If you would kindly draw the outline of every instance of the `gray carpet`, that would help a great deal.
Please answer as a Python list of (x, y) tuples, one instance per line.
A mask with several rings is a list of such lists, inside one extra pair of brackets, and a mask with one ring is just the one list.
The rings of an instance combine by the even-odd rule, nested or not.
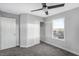
[(42, 43), (35, 46), (27, 48), (22, 48), (16, 47), (8, 49), (2, 50), (0, 52), (0, 56), (76, 56), (76, 55), (61, 49), (50, 45), (46, 44), (42, 42), (40, 42)]

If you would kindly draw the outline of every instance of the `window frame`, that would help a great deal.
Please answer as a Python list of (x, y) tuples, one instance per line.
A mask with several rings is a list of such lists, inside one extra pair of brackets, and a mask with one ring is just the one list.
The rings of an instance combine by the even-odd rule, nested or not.
[[(54, 18), (52, 21), (52, 39), (57, 40), (64, 41), (65, 41), (65, 17), (60, 17), (58, 18)], [(64, 19), (64, 39), (56, 39), (58, 38), (55, 39), (53, 33), (53, 20), (58, 20), (59, 19)]]

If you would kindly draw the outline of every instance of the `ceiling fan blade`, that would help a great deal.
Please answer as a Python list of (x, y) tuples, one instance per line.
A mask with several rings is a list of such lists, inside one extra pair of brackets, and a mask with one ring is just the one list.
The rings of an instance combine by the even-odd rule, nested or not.
[(52, 6), (48, 6), (48, 10), (49, 9), (60, 7), (63, 7), (65, 4), (64, 3), (62, 4)]
[(42, 8), (34, 10), (30, 11), (32, 12), (42, 10)]
[(48, 11), (46, 11), (45, 14), (48, 15)]

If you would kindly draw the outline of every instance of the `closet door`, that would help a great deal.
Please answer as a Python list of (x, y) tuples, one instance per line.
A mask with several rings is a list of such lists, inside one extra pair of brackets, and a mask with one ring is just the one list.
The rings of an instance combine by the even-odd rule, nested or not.
[(29, 23), (27, 25), (27, 47), (31, 47), (32, 46), (40, 43), (40, 27), (39, 23), (35, 24)]
[[(1, 23), (1, 49), (7, 49), (7, 48), (15, 47), (16, 46), (16, 42), (17, 40), (16, 40), (16, 21), (13, 21), (13, 20), (16, 20), (16, 19), (11, 19), (11, 18), (1, 18), (2, 19), (0, 23)], [(11, 20), (12, 20), (12, 21)]]

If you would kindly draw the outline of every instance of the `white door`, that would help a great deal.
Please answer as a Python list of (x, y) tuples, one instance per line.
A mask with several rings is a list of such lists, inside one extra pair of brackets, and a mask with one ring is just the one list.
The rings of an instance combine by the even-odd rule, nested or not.
[(40, 43), (40, 27), (39, 23), (34, 24), (30, 23), (28, 23), (27, 26), (27, 47), (31, 47), (32, 46)]
[[(11, 19), (11, 18), (2, 18), (3, 20), (0, 22), (1, 23), (1, 49), (7, 49), (7, 48), (15, 47), (16, 46), (16, 41), (18, 41), (16, 40), (16, 21), (11, 21), (11, 20), (16, 20), (16, 19)], [(5, 20), (4, 19), (5, 19)], [(8, 19), (8, 20), (7, 20)]]

